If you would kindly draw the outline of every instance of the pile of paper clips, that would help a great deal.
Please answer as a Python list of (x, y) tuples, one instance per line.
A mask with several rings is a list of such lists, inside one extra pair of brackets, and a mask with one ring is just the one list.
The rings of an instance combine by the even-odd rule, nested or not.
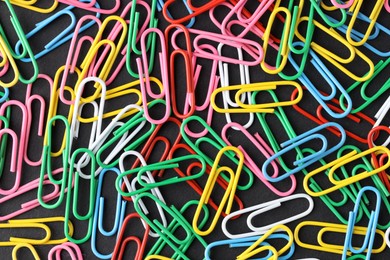
[[(17, 258), (26, 247), (35, 259), (60, 259), (66, 254), (73, 259), (296, 259), (299, 248), (310, 258), (323, 256), (327, 259), (385, 259), (390, 257), (390, 171), (389, 128), (385, 119), (389, 109), (390, 17), (389, 0), (285, 0), (214, 0), (196, 4), (189, 0), (135, 0), (131, 1), (55, 0), (47, 7), (40, 7), (44, 1), (24, 0), (2, 0), (0, 12), (0, 200), (0, 253)], [(22, 9), (27, 13), (44, 13), (44, 19), (27, 32), (24, 27), (30, 19), (17, 14)], [(46, 68), (54, 66), (44, 60), (65, 45), (69, 52), (55, 59), (60, 65), (52, 76)], [(58, 29), (53, 39), (45, 28), (65, 17), (71, 21), (69, 27)], [(283, 214), (272, 214), (273, 223), (262, 221), (262, 215), (282, 207)], [(47, 35), (44, 47), (33, 38), (40, 34)], [(316, 207), (323, 208), (321, 220), (313, 217)], [(44, 256), (39, 249), (48, 245), (50, 249)], [(11, 98), (24, 91), (25, 99)], [(115, 176), (112, 185), (107, 185), (108, 176)], [(173, 199), (166, 196), (166, 189), (173, 193)], [(28, 230), (18, 237), (15, 230)], [(267, 192), (277, 199), (267, 201)], [(28, 194), (30, 200), (19, 203)], [(81, 10), (85, 13), (79, 17), (75, 13)], [(48, 211), (50, 218), (40, 214)], [(369, 114), (379, 108), (375, 116)], [(116, 84), (120, 78), (125, 84)], [(62, 225), (53, 229), (53, 223)]]

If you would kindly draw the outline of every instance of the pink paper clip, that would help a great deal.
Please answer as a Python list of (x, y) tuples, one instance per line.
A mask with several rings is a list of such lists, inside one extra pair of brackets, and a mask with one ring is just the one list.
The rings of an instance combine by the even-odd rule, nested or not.
[[(15, 198), (19, 198), (17, 203), (19, 203), (20, 196), (27, 193), (38, 189), (39, 183), (39, 178), (19, 187), (19, 189), (15, 192), (0, 198), (0, 205), (4, 206), (1, 208), (7, 208), (3, 204)], [(41, 205), (38, 200), (39, 199), (34, 199), (20, 204), (20, 209), (14, 211), (8, 214), (0, 216), (0, 221), (5, 221), (13, 218), (29, 211)], [(50, 193), (43, 196), (41, 200), (49, 201), (59, 196), (59, 192), (60, 190), (58, 185), (52, 183), (47, 179), (47, 175), (45, 175), (45, 179), (42, 184), (44, 186), (48, 186), (52, 185), (53, 189)], [(53, 171), (53, 175), (54, 175), (62, 171), (62, 168), (57, 170)]]
[(61, 255), (62, 251), (66, 251), (69, 255), (72, 260), (83, 260), (83, 256), (79, 246), (71, 242), (65, 242), (65, 243), (54, 246), (49, 252), (48, 256), (48, 260), (52, 260), (54, 259), (53, 255), (55, 254), (55, 258), (56, 260), (60, 260), (62, 259)]
[[(171, 105), (168, 75), (168, 66), (167, 51), (164, 34), (160, 30), (156, 28), (149, 28), (142, 34), (141, 39), (142, 60), (141, 62), (141, 58), (137, 58), (137, 64), (139, 75), (141, 75), (145, 78), (140, 80), (140, 85), (141, 89), (143, 106), (144, 112), (144, 116), (150, 123), (157, 124), (162, 124), (169, 118)], [(151, 83), (150, 76), (148, 70), (148, 56), (146, 52), (146, 36), (151, 33), (157, 33), (160, 39), (161, 48), (161, 52), (159, 54), (160, 61), (161, 81), (162, 85), (161, 93), (156, 94), (152, 91), (150, 81)], [(159, 119), (154, 119), (150, 117), (148, 105), (147, 95), (154, 99), (161, 99), (165, 97), (166, 102), (165, 107), (165, 112), (163, 118)]]
[(91, 2), (83, 2), (76, 0), (58, 0), (58, 2), (74, 6), (78, 8), (93, 12), (96, 12), (102, 14), (114, 14), (120, 7), (121, 1), (119, 0), (115, 0), (115, 5), (110, 9), (101, 9), (96, 0), (91, 0)]
[[(235, 145), (230, 142), (228, 137), (227, 130), (230, 128), (234, 128), (246, 136), (251, 143), (259, 150), (258, 152), (263, 155), (266, 159), (270, 158), (274, 153), (268, 145), (261, 137), (257, 132), (253, 137), (242, 125), (232, 122), (225, 125), (222, 130), (221, 135), (222, 139), (229, 145)], [(295, 191), (297, 184), (295, 176), (291, 175), (290, 177), (292, 184), (290, 189), (286, 191), (281, 191), (275, 188), (264, 176), (261, 170), (241, 145), (236, 146), (243, 152), (245, 156), (244, 164), (274, 193), (279, 196), (289, 196)], [(273, 160), (271, 167), (272, 166), (274, 170), (274, 176), (278, 176), (278, 167)]]
[(64, 90), (69, 74), (73, 74), (76, 68), (76, 64), (79, 59), (79, 55), (81, 50), (82, 45), (89, 41), (91, 46), (94, 40), (91, 36), (83, 36), (78, 40), (77, 36), (80, 29), (85, 22), (89, 20), (93, 20), (99, 29), (101, 26), (101, 21), (96, 17), (92, 15), (84, 15), (78, 22), (75, 29), (75, 37), (72, 38), (69, 49), (63, 73), (61, 82), (59, 88), (60, 89), (59, 94), (61, 101), (66, 104), (70, 105), (74, 103), (74, 101), (66, 99), (64, 95)]
[[(38, 132), (38, 136), (43, 136), (45, 127), (46, 126), (45, 121), (45, 112), (46, 104), (44, 99), (41, 95), (35, 94), (31, 95), (33, 83), (27, 85), (25, 101), (26, 106), (27, 110), (27, 120), (26, 137), (26, 141), (24, 151), (25, 151), (24, 156), (24, 161), (31, 166), (39, 166), (42, 160), (41, 156), (38, 161), (32, 161), (28, 156), (28, 149), (30, 137), (31, 126), (33, 118), (32, 105), (34, 101), (40, 103), (39, 116)], [(53, 86), (53, 80), (48, 76), (44, 74), (38, 74), (38, 79), (43, 79), (49, 83), (50, 97), (52, 96)]]
[(239, 0), (238, 2), (225, 17), (221, 24), (221, 30), (223, 34), (228, 35), (230, 31), (227, 31), (228, 23), (233, 15), (237, 15), (237, 18), (242, 22), (246, 24), (246, 25), (243, 31), (235, 37), (243, 38), (241, 37), (243, 37), (252, 29), (259, 20), (262, 15), (267, 11), (272, 4), (273, 4), (274, 0), (261, 1), (255, 11), (252, 12), (252, 16), (248, 18), (242, 15), (242, 11), (244, 7), (244, 5), (249, 1), (247, 0)]
[(390, 14), (390, 5), (389, 0), (386, 0), (384, 4), (384, 6), (388, 13), (389, 12)]
[[(210, 59), (214, 59), (220, 61), (228, 63), (239, 64), (251, 66), (255, 66), (259, 65), (263, 58), (264, 54), (261, 45), (254, 41), (242, 38), (214, 33), (195, 29), (189, 29), (189, 32), (196, 34), (196, 36), (193, 42), (194, 50), (195, 48), (194, 55), (196, 56)], [(235, 48), (242, 48), (246, 53), (254, 59), (251, 61), (235, 59), (218, 55), (205, 51), (200, 43), (200, 42), (206, 40), (216, 43), (222, 43)]]
[(8, 134), (12, 137), (13, 141), (12, 150), (12, 159), (10, 169), (11, 172), (15, 172), (16, 176), (15, 177), (15, 183), (13, 187), (7, 190), (0, 189), (0, 195), (8, 195), (14, 192), (19, 188), (20, 184), (22, 171), (24, 150), (26, 141), (26, 129), (28, 116), (27, 109), (25, 105), (19, 101), (15, 100), (10, 100), (3, 103), (0, 108), (0, 115), (5, 116), (7, 108), (11, 106), (15, 106), (19, 107), (22, 113), (22, 117), (21, 128), (19, 132), (20, 134), (20, 139), (12, 129), (6, 128), (0, 130), (1, 132), (0, 136), (3, 136), (3, 134)]

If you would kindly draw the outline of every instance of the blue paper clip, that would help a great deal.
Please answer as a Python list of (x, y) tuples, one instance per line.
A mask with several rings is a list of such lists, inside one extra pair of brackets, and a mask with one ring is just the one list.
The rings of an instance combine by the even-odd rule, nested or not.
[[(231, 248), (244, 247), (248, 247), (258, 240), (261, 236), (251, 236), (253, 237), (240, 238), (224, 240), (216, 241), (209, 244), (207, 246), (204, 254), (205, 260), (215, 259), (211, 257), (211, 253), (212, 249), (219, 246), (223, 246), (227, 245)], [(291, 258), (295, 251), (295, 244), (293, 243), (290, 248), (287, 254), (281, 256), (277, 256), (277, 260), (287, 260)], [(270, 240), (275, 239), (280, 240), (278, 239), (283, 239), (288, 241), (291, 238), (286, 234), (282, 234), (274, 233), (267, 238)], [(260, 258), (252, 258), (250, 259), (259, 260), (272, 259), (272, 252), (270, 251), (267, 256)], [(260, 243), (260, 246), (269, 246), (268, 240)]]
[[(48, 43), (45, 45), (43, 50), (34, 55), (34, 59), (37, 59), (47, 54), (60, 46), (73, 38), (75, 33), (74, 30), (76, 23), (76, 15), (70, 10), (74, 9), (74, 6), (68, 6), (52, 15), (44, 20), (36, 24), (34, 29), (26, 34), (26, 38), (27, 40), (33, 36), (40, 32), (44, 32), (45, 27), (46, 27), (62, 17), (68, 15), (71, 21), (67, 28), (64, 29)], [(18, 55), (22, 55), (21, 51), (24, 51), (24, 49), (21, 50), (22, 43), (20, 39), (15, 45), (15, 53)], [(91, 27), (95, 22), (93, 20), (81, 27), (78, 33), (80, 33)], [(30, 62), (33, 60), (30, 58), (20, 58), (24, 62)], [(95, 17), (100, 18), (100, 13), (97, 12)], [(99, 7), (98, 2), (95, 6)], [(89, 2), (86, 0), (82, 1), (85, 2)]]
[[(98, 251), (97, 246), (97, 231), (98, 231), (107, 238), (108, 237), (116, 235), (121, 228), (126, 210), (126, 201), (122, 201), (122, 197), (118, 192), (116, 203), (116, 210), (114, 224), (110, 231), (105, 230), (104, 225), (103, 227), (104, 221), (103, 216), (105, 213), (104, 206), (105, 199), (102, 195), (102, 188), (104, 180), (104, 176), (110, 171), (115, 173), (119, 176), (120, 172), (118, 168), (111, 168), (109, 169), (104, 169), (100, 172), (97, 186), (96, 195), (95, 210), (93, 224), (92, 228), (91, 243), (91, 248), (96, 257), (103, 259), (111, 259), (112, 253), (104, 255)], [(106, 214), (110, 214), (107, 212), (106, 210)]]
[[(324, 78), (324, 80), (328, 83), (332, 90), (330, 94), (326, 96), (320, 93), (305, 73), (302, 73), (300, 77), (298, 78), (301, 82), (319, 103), (324, 109), (328, 114), (335, 118), (342, 118), (348, 115), (352, 109), (352, 101), (348, 93), (340, 83), (333, 75), (328, 69), (325, 65), (314, 52), (315, 51), (310, 50), (309, 54), (313, 57), (310, 61), (313, 65)], [(337, 90), (341, 91), (341, 95), (345, 98), (344, 104), (348, 104), (347, 105), (342, 113), (336, 113), (327, 105), (325, 101), (329, 101), (336, 96)], [(298, 72), (299, 67), (290, 54), (289, 59), (291, 63)], [(301, 42), (296, 42), (292, 45), (299, 45), (303, 47), (305, 45)]]
[[(287, 141), (282, 143), (281, 146), (283, 149), (279, 151), (266, 160), (262, 167), (262, 171), (266, 179), (271, 182), (278, 182), (302, 170), (308, 166), (323, 158), (328, 155), (342, 147), (346, 139), (346, 135), (345, 131), (342, 126), (336, 123), (331, 122), (323, 124), (310, 130)], [(312, 154), (297, 160), (293, 163), (296, 167), (285, 173), (276, 177), (271, 177), (273, 176), (268, 173), (267, 169), (271, 162), (286, 153), (296, 148), (296, 147), (309, 141), (316, 140), (314, 139), (318, 139), (322, 141), (322, 146), (320, 150)], [(328, 127), (333, 127), (338, 129), (341, 134), (339, 143), (328, 150), (328, 142), (325, 136), (318, 133), (320, 131)]]
[[(370, 259), (372, 251), (378, 221), (381, 203), (381, 196), (379, 191), (375, 188), (371, 186), (364, 186), (359, 192), (355, 203), (354, 210), (349, 212), (349, 220), (345, 239), (343, 252), (342, 256), (342, 260), (347, 260), (347, 254), (348, 250), (355, 254), (360, 254), (366, 251), (366, 259)], [(363, 245), (358, 249), (352, 246), (352, 240), (353, 232), (356, 220), (356, 215), (358, 210), (360, 206), (361, 198), (366, 191), (371, 191), (375, 193), (376, 197), (376, 201), (375, 210), (372, 209), (370, 219), (368, 224), (367, 231), (366, 236), (365, 234)]]

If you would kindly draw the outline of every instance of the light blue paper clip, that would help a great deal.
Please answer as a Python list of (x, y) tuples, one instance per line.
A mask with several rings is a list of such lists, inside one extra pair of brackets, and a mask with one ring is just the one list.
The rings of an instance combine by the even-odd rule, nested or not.
[[(45, 45), (43, 50), (34, 55), (34, 58), (37, 59), (47, 54), (60, 46), (73, 38), (75, 33), (75, 28), (77, 21), (75, 14), (71, 10), (75, 8), (74, 6), (68, 6), (52, 15), (44, 20), (36, 24), (33, 30), (26, 34), (26, 38), (27, 40), (38, 33), (44, 30), (44, 28), (51, 24), (56, 20), (63, 16), (67, 15), (70, 17), (71, 23), (55, 37), (51, 41)], [(96, 21), (92, 21), (79, 28), (81, 29), (76, 33), (80, 33), (91, 27)], [(19, 40), (15, 46), (15, 51), (17, 55), (21, 55), (22, 42)], [(24, 62), (31, 62), (31, 58), (20, 58)], [(100, 13), (96, 13), (96, 17), (98, 18), (100, 17)], [(91, 2), (88, 0), (84, 0), (81, 2)], [(98, 2), (94, 5), (99, 8)]]
[(104, 213), (104, 204), (105, 198), (101, 196), (104, 177), (109, 171), (116, 173), (118, 176), (120, 173), (119, 169), (115, 168), (111, 168), (107, 169), (104, 169), (100, 172), (99, 177), (96, 194), (96, 203), (93, 224), (92, 228), (91, 243), (91, 248), (96, 257), (103, 259), (109, 259), (112, 257), (112, 253), (104, 255), (98, 251), (97, 246), (97, 231), (99, 231), (102, 235), (106, 237), (110, 237), (118, 234), (118, 232), (121, 228), (126, 210), (126, 201), (122, 201), (122, 197), (118, 192), (116, 203), (116, 209), (114, 225), (110, 231), (105, 230), (103, 217)]
[[(347, 250), (355, 254), (360, 254), (366, 251), (366, 259), (370, 259), (374, 242), (376, 229), (378, 221), (380, 209), (381, 201), (381, 196), (379, 191), (375, 188), (371, 186), (366, 186), (361, 189), (358, 194), (353, 211), (350, 211), (349, 216), (349, 221), (347, 229), (343, 252), (342, 256), (342, 260), (347, 259)], [(352, 245), (352, 241), (353, 231), (356, 220), (356, 215), (360, 206), (361, 198), (366, 191), (371, 191), (375, 193), (376, 197), (376, 201), (375, 210), (371, 210), (371, 214), (367, 228), (367, 232), (364, 239), (363, 245), (358, 249), (354, 248)]]
[[(346, 139), (346, 135), (345, 131), (342, 126), (334, 122), (330, 122), (316, 127), (281, 144), (282, 149), (267, 159), (263, 165), (262, 170), (264, 176), (268, 181), (273, 182), (278, 182), (285, 179), (291, 175), (301, 171), (301, 170), (330, 154), (336, 151), (343, 146)], [(270, 165), (272, 161), (277, 160), (277, 158), (294, 149), (298, 146), (305, 143), (317, 139), (322, 140), (322, 146), (319, 151), (305, 157), (297, 160), (293, 163), (296, 167), (285, 173), (276, 177), (271, 177), (273, 174), (270, 175), (267, 171), (268, 166)], [(341, 134), (339, 143), (328, 150), (328, 142), (325, 136), (318, 133), (320, 131), (329, 127), (337, 128)]]
[[(313, 50), (310, 50), (310, 55), (313, 57), (310, 61), (313, 65), (324, 78), (324, 79), (329, 85), (332, 90), (330, 94), (325, 96), (320, 93), (305, 73), (302, 73), (300, 77), (298, 78), (301, 82), (313, 96), (326, 112), (334, 118), (342, 118), (346, 116), (351, 112), (352, 108), (352, 100), (348, 93), (337, 79), (333, 75), (326, 66), (314, 52)], [(343, 96), (347, 105), (342, 113), (336, 113), (331, 109), (327, 106), (326, 102), (336, 97), (337, 90), (339, 90)], [(299, 70), (299, 67), (290, 54), (289, 56), (289, 60), (296, 70)], [(299, 45), (304, 46), (302, 42), (296, 42), (292, 45)]]

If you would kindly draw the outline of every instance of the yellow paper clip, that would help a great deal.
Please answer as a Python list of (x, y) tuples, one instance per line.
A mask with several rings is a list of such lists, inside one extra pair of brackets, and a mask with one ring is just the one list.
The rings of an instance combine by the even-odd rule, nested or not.
[(0, 241), (0, 247), (3, 246), (14, 246), (18, 244), (19, 243), (27, 243), (33, 245), (41, 245), (46, 244), (49, 240), (51, 236), (51, 232), (48, 226), (44, 224), (29, 221), (25, 222), (20, 222), (13, 220), (15, 221), (8, 221), (8, 223), (0, 223), (0, 229), (20, 228), (23, 229), (41, 229), (46, 232), (45, 236), (44, 237), (40, 239), (35, 239), (18, 237), (14, 237), (10, 236), (9, 241)]
[[(204, 236), (210, 234), (215, 228), (227, 201), (226, 214), (229, 214), (231, 210), (236, 190), (244, 161), (244, 156), (242, 152), (237, 147), (231, 146), (226, 146), (221, 149), (218, 153), (215, 159), (213, 166), (211, 170), (206, 184), (195, 213), (193, 219), (192, 225), (195, 232), (199, 235)], [(198, 222), (201, 213), (203, 209), (203, 205), (207, 204), (210, 198), (213, 189), (215, 184), (218, 177), (222, 172), (226, 172), (230, 176), (230, 180), (220, 204), (212, 222), (210, 226), (207, 230), (203, 231), (198, 228)], [(235, 152), (239, 159), (236, 171), (226, 166), (219, 166), (221, 158), (223, 154), (230, 151)]]
[[(51, 235), (51, 232), (49, 228), (46, 224), (48, 223), (59, 222), (64, 222), (65, 224), (65, 218), (61, 216), (57, 216), (59, 217), (36, 218), (32, 219), (27, 219), (9, 220), (8, 223), (17, 227), (20, 226), (25, 227), (23, 226), (30, 225), (34, 228), (34, 225), (41, 225), (46, 227), (48, 231), (49, 236), (48, 237), (42, 244), (48, 245), (52, 245), (61, 244), (67, 242), (68, 240), (66, 237), (57, 239), (50, 239)], [(68, 232), (69, 236), (72, 236), (74, 230), (73, 225), (69, 220), (68, 223)], [(17, 238), (16, 237), (13, 241), (24, 242), (28, 242), (23, 239)], [(62, 224), (61, 227), (63, 226)], [(11, 239), (9, 240), (12, 241)], [(34, 243), (29, 243), (32, 244)]]
[(36, 250), (31, 244), (25, 243), (19, 243), (13, 248), (12, 253), (12, 260), (16, 260), (18, 259), (17, 254), (18, 250), (22, 248), (28, 248), (35, 260), (39, 260), (41, 259), (38, 254)]
[[(212, 106), (214, 110), (220, 113), (273, 113), (275, 107), (290, 106), (298, 103), (302, 99), (303, 93), (301, 86), (297, 82), (291, 81), (273, 81), (269, 82), (254, 83), (241, 85), (228, 86), (222, 88), (218, 88), (212, 92), (210, 101)], [(246, 104), (241, 101), (241, 96), (248, 92), (261, 91), (274, 90), (282, 86), (291, 86), (297, 89), (298, 93), (294, 100), (283, 101), (279, 102), (259, 104)], [(235, 94), (235, 100), (238, 107), (236, 108), (221, 108), (216, 105), (215, 100), (217, 94), (224, 92), (225, 91), (237, 91)]]
[[(282, 71), (287, 63), (288, 58), (289, 54), (289, 48), (288, 43), (289, 39), (289, 35), (291, 24), (291, 15), (290, 11), (286, 8), (282, 7), (277, 7), (279, 8), (274, 9), (270, 16), (263, 38), (263, 47), (264, 57), (260, 65), (263, 70), (269, 74), (276, 74)], [(281, 62), (277, 68), (270, 65), (266, 63), (265, 58), (267, 54), (268, 45), (271, 42), (269, 38), (271, 33), (272, 25), (274, 23), (276, 15), (278, 15), (282, 12), (284, 12), (286, 16), (284, 23), (283, 31), (282, 35), (281, 40), (282, 41), (279, 46), (278, 55), (282, 56)]]
[(353, 12), (352, 15), (351, 19), (348, 25), (346, 33), (346, 38), (348, 42), (355, 46), (360, 46), (364, 44), (368, 39), (373, 29), (381, 11), (384, 5), (385, 0), (376, 0), (375, 6), (374, 6), (372, 11), (369, 16), (369, 18), (371, 21), (363, 37), (360, 41), (355, 41), (351, 36), (357, 17), (361, 10), (361, 7), (363, 3), (363, 0), (355, 0), (349, 10), (349, 12)]
[[(390, 158), (390, 151), (388, 148), (381, 146), (374, 147), (359, 153), (357, 151), (353, 151), (319, 168), (308, 173), (304, 178), (303, 183), (305, 191), (311, 196), (315, 197), (322, 196), (346, 186), (350, 185), (364, 179), (376, 174), (390, 167), (390, 160), (387, 161), (386, 164), (371, 171), (366, 171), (347, 178), (343, 180), (337, 180), (334, 176), (337, 169), (346, 164), (353, 161), (370, 154), (377, 153), (387, 154), (388, 158)], [(309, 187), (310, 182), (310, 178), (319, 173), (324, 172), (329, 169), (328, 179), (335, 185), (327, 189), (317, 192), (312, 191)]]
[(281, 255), (285, 252), (292, 246), (293, 242), (293, 234), (292, 232), (287, 226), (283, 225), (276, 225), (270, 229), (263, 235), (254, 243), (238, 256), (237, 255), (237, 260), (242, 260), (247, 259), (263, 251), (265, 251), (265, 249), (270, 249), (266, 246), (262, 246), (256, 249), (255, 248), (265, 241), (269, 236), (275, 232), (280, 230), (285, 231), (288, 235), (290, 239), (289, 239), (287, 244), (278, 251), (273, 251), (271, 248), (271, 250), (273, 253), (272, 257), (268, 259), (273, 259), (277, 260), (279, 255)]
[[(320, 30), (331, 36), (333, 41), (338, 42), (345, 46), (349, 54), (345, 58), (335, 54), (334, 51), (329, 50), (312, 40), (311, 47), (314, 51), (334, 65), (337, 68), (345, 74), (354, 80), (359, 82), (368, 80), (374, 73), (374, 65), (372, 61), (364, 54), (352, 45), (332, 28), (327, 28), (323, 25), (317, 21), (313, 20), (315, 27)], [(368, 65), (369, 69), (363, 76), (359, 76), (353, 73), (342, 64), (349, 64), (355, 59), (356, 55), (362, 59)], [(300, 34), (297, 29), (296, 35), (302, 42), (306, 42), (305, 37)], [(302, 17), (298, 22), (308, 21), (309, 17)]]
[[(30, 0), (26, 1), (20, 0), (10, 0), (10, 3), (17, 6), (30, 10), (35, 12), (44, 13), (50, 13), (54, 11), (57, 7), (58, 5), (58, 1), (56, 0), (54, 0), (52, 5), (46, 8), (43, 8), (35, 6), (33, 5), (38, 1), (36, 0)], [(4, 1), (6, 0), (2, 0)]]
[[(347, 230), (347, 225), (341, 224), (337, 224), (324, 222), (312, 221), (304, 221), (299, 223), (294, 231), (294, 241), (301, 247), (313, 250), (326, 252), (333, 253), (341, 255), (343, 254), (344, 245), (331, 244), (324, 242), (323, 236), (327, 233), (337, 233), (346, 234)], [(299, 234), (300, 230), (304, 227), (311, 227), (322, 228), (318, 231), (317, 238), (317, 244), (311, 244), (301, 241)], [(376, 232), (382, 238), (383, 242), (378, 248), (372, 250), (372, 253), (379, 253), (383, 251), (386, 247), (385, 238), (385, 233), (381, 230), (377, 229)], [(352, 234), (365, 236), (367, 232), (367, 227), (355, 226)], [(351, 256), (351, 251), (346, 254)]]
[(150, 255), (146, 257), (145, 260), (172, 260), (172, 258), (167, 257), (159, 255)]

